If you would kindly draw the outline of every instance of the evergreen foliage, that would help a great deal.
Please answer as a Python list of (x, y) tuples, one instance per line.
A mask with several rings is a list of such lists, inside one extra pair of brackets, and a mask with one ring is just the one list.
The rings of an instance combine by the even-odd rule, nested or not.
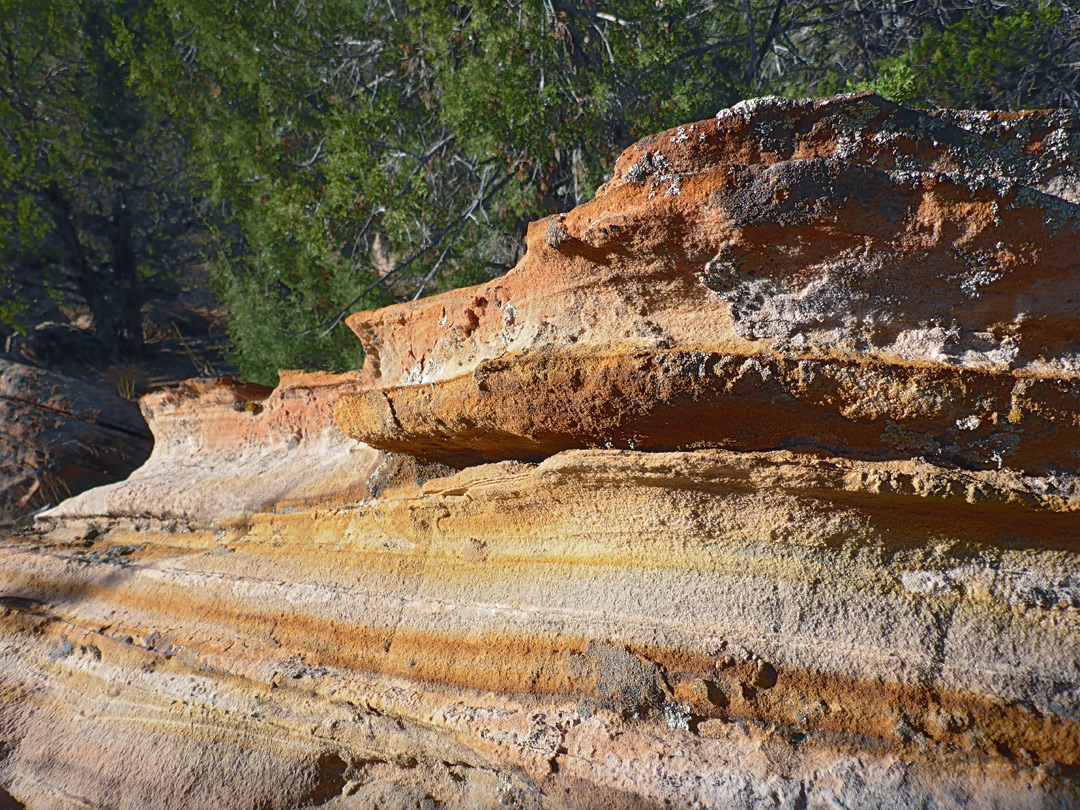
[(162, 118), (160, 108), (137, 97), (130, 85), (127, 68), (111, 54), (113, 25), (128, 19), (136, 32), (142, 10), (138, 1), (0, 0), (0, 56), (6, 65), (0, 85), (0, 288), (0, 323), (19, 330), (54, 312), (57, 305), (76, 298), (93, 318), (104, 361), (137, 358), (142, 350), (142, 306), (148, 294), (163, 294), (176, 268), (186, 258), (179, 245), (203, 226), (185, 189), (185, 146), (177, 128)]
[[(234, 356), (246, 377), (272, 383), (279, 367), (350, 368), (360, 363), (359, 344), (342, 326), (342, 317), (354, 311), (486, 279), (505, 272), (521, 257), (526, 222), (576, 205), (592, 196), (622, 149), (645, 134), (701, 118), (746, 97), (770, 93), (799, 96), (866, 87), (898, 101), (934, 106), (1018, 109), (1031, 106), (1080, 107), (1080, 5), (1074, 0), (893, 0), (888, 3), (737, 0), (515, 0), (268, 0), (231, 4), (208, 0), (3, 0), (3, 48), (22, 66), (17, 81), (0, 77), (0, 125), (11, 149), (0, 162), (2, 260), (38, 285), (17, 286), (9, 273), (0, 316), (12, 322), (45, 296), (80, 295), (79, 275), (116, 277), (116, 200), (123, 200), (143, 226), (132, 246), (141, 296), (184, 229), (170, 224), (168, 206), (183, 198), (189, 224), (195, 198), (206, 201), (203, 241), (216, 289), (228, 309)], [(52, 189), (62, 190), (89, 260), (84, 267), (63, 237)], [(136, 181), (151, 170), (165, 185)]]

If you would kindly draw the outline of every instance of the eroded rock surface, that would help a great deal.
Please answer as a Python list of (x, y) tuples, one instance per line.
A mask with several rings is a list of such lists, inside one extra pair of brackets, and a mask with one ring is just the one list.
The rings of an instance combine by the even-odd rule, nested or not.
[[(1057, 114), (914, 113), (864, 95), (814, 103), (760, 100), (643, 142), (621, 157), (614, 180), (586, 207), (534, 226), (523, 264), (498, 282), (352, 318), (370, 353), (362, 374), (284, 375), (278, 389), (196, 380), (143, 401), (157, 443), (149, 461), (127, 481), (70, 499), (0, 545), (0, 799), (32, 807), (203, 808), (809, 808), (1070, 808), (1080, 805), (1080, 533), (1076, 393), (1077, 127)], [(966, 263), (988, 238), (1004, 245), (976, 270)], [(729, 247), (746, 278), (724, 276)], [(742, 284), (762, 300), (742, 311)], [(934, 343), (939, 326), (959, 342)]]
[(155, 440), (153, 451), (146, 463), (122, 483), (98, 488), (63, 503), (43, 516), (46, 522), (121, 515), (164, 521), (182, 521), (196, 525), (243, 519), (250, 513), (266, 509), (287, 509), (308, 502), (328, 503), (361, 499), (369, 490), (372, 473), (379, 463), (380, 453), (345, 436), (332, 421), (329, 409), (332, 398), (361, 389), (354, 374), (282, 372), (280, 386), (273, 388), (221, 379), (196, 379), (143, 397), (142, 408)]
[(530, 227), (527, 256), (511, 273), (486, 285), (351, 317), (349, 324), (365, 344), (372, 390), (336, 406), (344, 430), (368, 443), (457, 465), (513, 458), (535, 460), (574, 446), (667, 449), (697, 445), (746, 450), (818, 447), (827, 452), (866, 458), (901, 458), (919, 455), (972, 468), (1011, 467), (1051, 472), (1075, 469), (1080, 438), (1080, 347), (1075, 328), (1080, 312), (1076, 262), (1080, 252), (1080, 125), (1070, 113), (919, 113), (864, 94), (812, 102), (761, 99), (639, 142), (620, 157), (613, 177), (587, 205)]

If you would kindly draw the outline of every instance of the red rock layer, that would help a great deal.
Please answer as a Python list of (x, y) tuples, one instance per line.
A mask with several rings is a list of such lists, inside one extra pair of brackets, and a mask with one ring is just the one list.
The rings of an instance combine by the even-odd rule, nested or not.
[(365, 347), (371, 391), (342, 399), (335, 413), (346, 432), (373, 445), (460, 465), (504, 458), (535, 459), (571, 447), (774, 449), (807, 446), (858, 457), (901, 458), (916, 454), (969, 467), (1075, 471), (1080, 424), (1080, 360), (1075, 339), (1080, 243), (1080, 127), (1067, 113), (933, 114), (905, 110), (873, 96), (857, 95), (815, 102), (762, 99), (644, 140), (626, 151), (594, 201), (530, 227), (526, 257), (509, 275), (484, 285), (349, 318)]

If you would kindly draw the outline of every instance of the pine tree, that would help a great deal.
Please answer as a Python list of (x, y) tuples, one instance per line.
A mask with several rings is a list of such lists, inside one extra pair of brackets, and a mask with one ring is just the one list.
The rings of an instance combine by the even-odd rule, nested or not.
[(0, 72), (0, 135), (6, 148), (0, 151), (0, 289), (4, 289), (0, 317), (8, 326), (22, 329), (51, 304), (74, 312), (85, 310), (92, 318), (102, 363), (140, 357), (143, 347), (142, 308), (149, 290), (168, 281), (178, 259), (177, 242), (201, 226), (184, 188), (183, 141), (176, 129), (129, 87), (126, 67), (113, 55), (113, 25), (120, 20), (136, 21), (140, 13), (139, 2), (65, 2), (61, 0), (4, 0), (0, 16), (0, 50), (8, 70)]

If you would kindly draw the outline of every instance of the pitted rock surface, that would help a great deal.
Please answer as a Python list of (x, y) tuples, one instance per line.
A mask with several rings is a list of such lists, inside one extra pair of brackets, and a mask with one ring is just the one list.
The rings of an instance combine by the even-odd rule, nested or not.
[(498, 459), (536, 460), (559, 450), (588, 447), (683, 449), (706, 446), (751, 450), (810, 447), (856, 458), (926, 457), (975, 469), (1009, 468), (1069, 476), (1077, 470), (1080, 441), (1080, 265), (1080, 126), (1070, 114), (1052, 112), (1005, 114), (919, 112), (864, 94), (812, 102), (762, 99), (639, 142), (620, 157), (612, 180), (586, 205), (530, 229), (528, 254), (510, 274), (484, 285), (352, 317), (349, 323), (367, 347), (370, 391), (339, 401), (334, 412), (344, 431), (372, 445), (458, 466)]

